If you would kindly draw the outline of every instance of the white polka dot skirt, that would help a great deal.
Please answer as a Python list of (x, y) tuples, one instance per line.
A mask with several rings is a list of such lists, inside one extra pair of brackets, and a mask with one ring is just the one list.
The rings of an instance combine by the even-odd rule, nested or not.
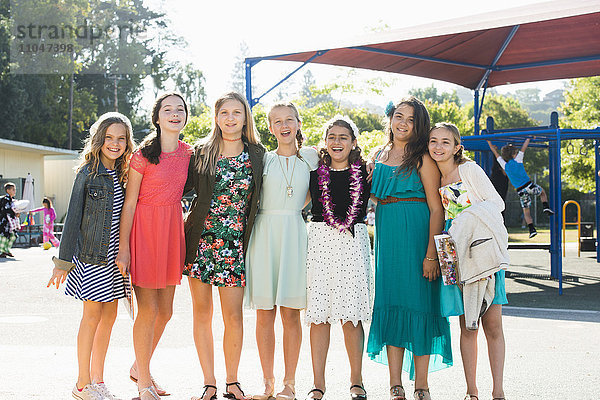
[(307, 270), (307, 306), (305, 316), (306, 325), (324, 323), (351, 322), (356, 326), (360, 322), (370, 322), (371, 316), (371, 277), (370, 244), (367, 228), (365, 224), (356, 224), (354, 238), (349, 231), (341, 232), (323, 222), (310, 223), (308, 237)]

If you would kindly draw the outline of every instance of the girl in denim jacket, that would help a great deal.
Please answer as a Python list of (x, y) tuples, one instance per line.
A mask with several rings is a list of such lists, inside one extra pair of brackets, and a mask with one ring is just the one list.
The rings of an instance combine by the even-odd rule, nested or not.
[(120, 270), (115, 263), (118, 247), (120, 214), (124, 198), (124, 185), (128, 169), (128, 161), (134, 147), (131, 124), (128, 118), (118, 113), (112, 112), (102, 115), (92, 127), (81, 156), (81, 161), (73, 187), (63, 232), (58, 258), (52, 257), (55, 264), (52, 276), (47, 286), (54, 285), (58, 288), (66, 280), (66, 294), (83, 301), (83, 313), (77, 338), (78, 378), (71, 395), (76, 399), (87, 400), (116, 399), (107, 389), (103, 381), (104, 364), (112, 328), (117, 315), (117, 299), (125, 297), (125, 270)]

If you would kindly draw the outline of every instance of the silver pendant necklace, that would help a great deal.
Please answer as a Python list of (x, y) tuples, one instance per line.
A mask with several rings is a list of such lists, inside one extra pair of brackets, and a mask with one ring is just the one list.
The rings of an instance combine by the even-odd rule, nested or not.
[(297, 159), (297, 157), (294, 157), (294, 163), (291, 176), (289, 180), (288, 179), (284, 169), (283, 168), (279, 155), (277, 155), (277, 158), (285, 180), (287, 185), (286, 188), (287, 196), (291, 198), (292, 196), (293, 198), (293, 188), (291, 184), (293, 180), (293, 176)]

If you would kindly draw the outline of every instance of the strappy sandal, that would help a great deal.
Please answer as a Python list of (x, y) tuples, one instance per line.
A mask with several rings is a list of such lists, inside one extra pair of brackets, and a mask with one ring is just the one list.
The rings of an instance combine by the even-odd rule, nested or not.
[[(150, 376), (152, 384), (153, 385), (156, 392), (159, 396), (170, 396), (170, 393), (169, 393), (160, 387), (156, 382), (152, 376)], [(137, 375), (137, 368), (131, 367), (130, 370), (130, 380), (137, 384), (138, 380), (138, 376), (134, 376), (134, 370), (136, 375)]]
[(206, 393), (209, 389), (214, 389), (215, 391), (215, 393), (208, 399), (211, 400), (217, 400), (217, 388), (215, 385), (211, 385), (207, 384), (208, 385), (204, 385), (204, 390), (201, 396), (199, 397), (192, 396), (191, 400), (203, 400)]
[(296, 400), (295, 395), (295, 381), (293, 380), (289, 380), (285, 381), (286, 380), (283, 381), (284, 389), (285, 391), (285, 387), (289, 387), (292, 393), (291, 395), (284, 394), (282, 393), (283, 391), (277, 394), (275, 399), (278, 400)]
[(143, 395), (148, 394), (152, 396), (152, 400), (160, 400), (160, 397), (153, 386), (149, 386), (139, 391), (139, 398), (140, 400), (144, 400), (142, 396), (145, 396)]
[(364, 385), (360, 385), (356, 384), (350, 387), (350, 390), (354, 389), (352, 388), (357, 388), (361, 389), (364, 393), (361, 394), (350, 392), (351, 400), (367, 400), (367, 393), (363, 386)]
[(275, 379), (273, 378), (264, 378), (265, 389), (264, 394), (254, 395), (253, 395), (252, 399), (255, 400), (270, 400), (274, 399), (274, 387)]
[(417, 400), (431, 400), (431, 395), (430, 397), (429, 389), (415, 389), (414, 394), (414, 399)]
[[(308, 393), (305, 399), (306, 400), (322, 400), (324, 396), (325, 392), (323, 390), (316, 388), (312, 388)], [(312, 392), (317, 392), (321, 394), (321, 397), (317, 399), (318, 398), (310, 397), (310, 396)]]
[[(229, 383), (226, 383), (226, 391), (227, 392), (223, 393), (223, 397), (226, 398), (236, 400), (243, 400), (247, 399), (241, 387), (239, 382), (233, 382)], [(236, 395), (232, 393), (229, 392), (228, 389), (229, 386), (236, 386), (240, 392), (242, 396), (241, 398), (236, 397)]]
[(405, 393), (405, 391), (402, 385), (395, 385), (390, 388), (390, 400), (406, 400)]
[[(465, 400), (479, 400), (478, 396), (477, 395), (467, 394), (464, 399)], [(497, 400), (499, 399), (495, 399), (493, 400)]]

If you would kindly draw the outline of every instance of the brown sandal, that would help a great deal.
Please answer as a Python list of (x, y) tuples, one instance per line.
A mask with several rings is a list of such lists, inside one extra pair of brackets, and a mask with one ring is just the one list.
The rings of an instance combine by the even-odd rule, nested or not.
[(430, 397), (429, 389), (415, 389), (414, 394), (414, 399), (417, 400), (431, 400), (431, 395)]

